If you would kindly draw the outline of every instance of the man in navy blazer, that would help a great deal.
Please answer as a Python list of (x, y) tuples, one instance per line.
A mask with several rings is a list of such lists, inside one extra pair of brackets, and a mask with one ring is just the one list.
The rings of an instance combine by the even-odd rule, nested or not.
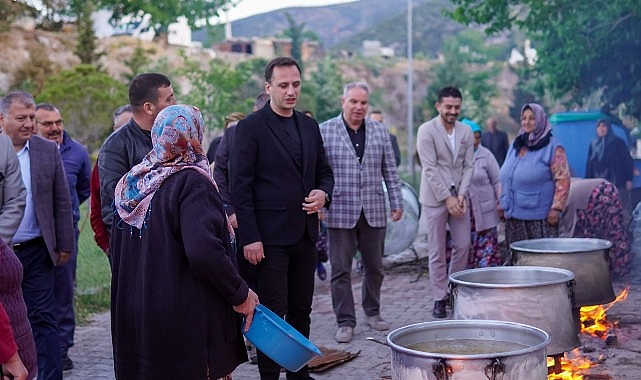
[[(317, 211), (329, 203), (334, 182), (331, 168), (328, 163), (317, 123), (311, 118), (294, 110), (300, 92), (301, 80), (300, 67), (295, 59), (287, 57), (279, 57), (269, 62), (265, 69), (265, 90), (270, 96), (270, 102), (238, 123), (229, 162), (231, 194), (238, 225), (238, 241), (246, 259), (255, 266), (255, 284), (261, 303), (285, 319), (304, 336), (309, 337), (311, 321), (310, 317), (314, 285), (314, 274), (317, 261), (315, 247), (319, 225)], [(281, 367), (259, 351), (258, 364), (261, 380), (278, 380)], [(305, 366), (300, 371), (286, 374), (288, 379), (309, 379), (308, 370)]]
[(15, 91), (8, 94), (0, 100), (0, 127), (11, 139), (20, 163), (22, 178), (27, 190), (26, 204), (24, 216), (12, 241), (13, 249), (23, 266), (22, 290), (37, 349), (39, 379), (62, 379), (61, 344), (54, 312), (54, 266), (63, 264), (69, 260), (75, 244), (70, 195), (61, 156), (55, 143), (34, 135), (35, 123), (35, 101), (31, 95), (22, 91)]

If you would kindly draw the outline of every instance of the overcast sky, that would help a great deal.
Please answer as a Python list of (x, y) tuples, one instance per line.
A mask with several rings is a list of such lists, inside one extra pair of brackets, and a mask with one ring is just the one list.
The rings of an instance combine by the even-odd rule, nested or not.
[(235, 20), (247, 17), (253, 15), (267, 12), (278, 9), (290, 7), (311, 6), (329, 5), (348, 2), (356, 0), (241, 0), (239, 4), (229, 12), (230, 20)]

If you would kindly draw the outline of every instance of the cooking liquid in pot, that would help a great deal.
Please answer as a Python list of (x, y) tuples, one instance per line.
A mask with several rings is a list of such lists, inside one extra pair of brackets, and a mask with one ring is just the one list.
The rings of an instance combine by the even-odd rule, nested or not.
[(429, 342), (417, 342), (406, 346), (406, 348), (417, 351), (439, 354), (464, 355), (482, 355), (484, 354), (491, 355), (503, 353), (529, 348), (529, 346), (518, 343), (504, 341), (471, 339), (457, 339), (453, 340), (437, 340)]

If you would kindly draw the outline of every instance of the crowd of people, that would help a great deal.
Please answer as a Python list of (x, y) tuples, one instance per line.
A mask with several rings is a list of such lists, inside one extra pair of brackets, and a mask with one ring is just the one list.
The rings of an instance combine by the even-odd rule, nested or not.
[[(248, 360), (247, 342), (242, 339), (241, 322), (250, 329), (255, 306), (261, 303), (309, 338), (312, 301), (320, 244), (331, 262), (331, 295), (337, 328), (334, 337), (339, 344), (351, 342), (358, 323), (351, 280), (354, 257), (359, 256), (363, 272), (361, 304), (367, 327), (384, 332), (391, 327), (381, 314), (381, 293), (384, 279), (383, 256), (387, 224), (403, 218), (402, 184), (397, 169), (401, 160), (397, 141), (384, 124), (381, 110), (369, 111), (370, 86), (363, 82), (346, 83), (340, 98), (341, 113), (319, 124), (310, 113), (296, 111), (302, 84), (300, 64), (290, 57), (279, 57), (266, 64), (264, 91), (258, 95), (252, 112), (239, 111), (226, 116), (224, 133), (205, 150), (203, 116), (195, 106), (178, 104), (170, 80), (161, 73), (139, 73), (128, 85), (129, 103), (114, 111), (113, 133), (103, 142), (93, 169), (86, 149), (66, 132), (61, 112), (52, 104), (37, 104), (29, 92), (12, 91), (0, 99), (0, 360), (3, 374), (18, 379), (62, 379), (63, 371), (74, 367), (67, 350), (74, 344), (75, 319), (73, 301), (81, 203), (90, 198), (90, 220), (96, 242), (108, 257), (112, 272), (111, 319), (115, 376), (119, 379), (230, 379), (235, 367)], [(631, 189), (632, 171), (621, 140), (613, 136), (609, 120), (599, 120), (587, 163), (587, 179), (571, 178), (566, 151), (554, 136), (542, 105), (527, 102), (521, 109), (521, 127), (512, 144), (493, 118), (487, 118), (485, 130), (471, 119), (458, 120), (464, 110), (462, 93), (457, 87), (445, 87), (438, 93), (437, 116), (419, 126), (416, 145), (421, 167), (419, 199), (427, 227), (429, 275), (436, 319), (447, 317), (449, 275), (462, 269), (502, 265), (506, 261), (499, 248), (499, 226), (504, 224), (506, 244), (532, 238), (595, 237), (612, 240), (611, 265), (614, 276), (627, 274), (632, 260), (619, 192)], [(282, 367), (259, 350), (255, 356), (261, 380), (278, 380)], [(310, 379), (307, 366), (286, 374), (287, 379)]]

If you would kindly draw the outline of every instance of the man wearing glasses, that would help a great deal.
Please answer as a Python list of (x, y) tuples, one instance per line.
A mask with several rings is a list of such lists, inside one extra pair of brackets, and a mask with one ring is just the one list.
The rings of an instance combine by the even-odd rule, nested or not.
[(36, 128), (38, 135), (57, 144), (63, 163), (69, 188), (73, 215), (73, 224), (75, 232), (75, 245), (69, 261), (62, 265), (55, 267), (54, 308), (54, 314), (57, 321), (61, 339), (62, 365), (63, 370), (69, 370), (73, 368), (73, 362), (68, 355), (69, 348), (73, 345), (75, 325), (75, 315), (73, 307), (73, 299), (79, 235), (78, 223), (80, 219), (80, 205), (90, 196), (90, 184), (91, 162), (86, 148), (71, 138), (68, 133), (64, 131), (64, 122), (58, 109), (51, 104), (41, 103), (36, 106)]

